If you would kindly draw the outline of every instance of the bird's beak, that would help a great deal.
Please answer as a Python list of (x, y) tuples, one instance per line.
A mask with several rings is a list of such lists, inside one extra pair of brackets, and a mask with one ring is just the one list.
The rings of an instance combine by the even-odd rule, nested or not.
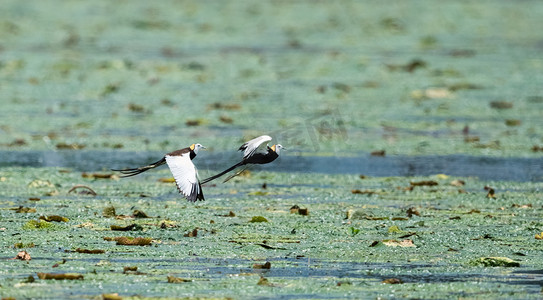
[(208, 149), (204, 146), (201, 146), (201, 149)]

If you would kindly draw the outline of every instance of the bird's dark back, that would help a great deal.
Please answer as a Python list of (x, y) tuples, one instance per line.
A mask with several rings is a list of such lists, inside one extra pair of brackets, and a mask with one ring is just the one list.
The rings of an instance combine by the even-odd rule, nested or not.
[(279, 155), (275, 152), (269, 149), (267, 153), (256, 153), (250, 157), (244, 160), (244, 164), (266, 164), (271, 162), (275, 160)]

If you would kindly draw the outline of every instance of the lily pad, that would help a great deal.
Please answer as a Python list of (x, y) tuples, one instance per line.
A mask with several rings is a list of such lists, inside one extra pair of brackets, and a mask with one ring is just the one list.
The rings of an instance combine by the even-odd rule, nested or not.
[(519, 267), (520, 263), (509, 258), (505, 257), (480, 257), (482, 258), (475, 259), (471, 261), (470, 260), (470, 264), (475, 266), (496, 267)]

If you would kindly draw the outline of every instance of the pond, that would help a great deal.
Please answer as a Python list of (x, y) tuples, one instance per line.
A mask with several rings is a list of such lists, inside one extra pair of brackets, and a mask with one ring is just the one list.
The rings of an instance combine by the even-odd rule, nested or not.
[[(113, 292), (124, 298), (218, 298), (295, 299), (396, 298), (441, 299), (446, 298), (541, 299), (543, 243), (543, 91), (542, 33), (543, 1), (406, 1), (393, 3), (378, 1), (179, 1), (143, 2), (46, 0), (31, 4), (10, 0), (0, 4), (0, 284), (1, 297), (77, 299), (114, 298)], [(235, 164), (241, 157), (236, 150), (244, 141), (266, 133), (288, 149), (273, 164), (251, 167), (250, 171), (223, 184), (218, 180), (203, 186), (206, 202), (188, 203), (179, 196), (166, 166), (134, 177), (120, 179), (109, 169), (139, 166), (154, 161), (169, 152), (198, 142), (209, 148), (193, 161), (204, 178)], [(41, 279), (74, 272), (67, 280)], [(139, 237), (144, 246), (121, 244)]]

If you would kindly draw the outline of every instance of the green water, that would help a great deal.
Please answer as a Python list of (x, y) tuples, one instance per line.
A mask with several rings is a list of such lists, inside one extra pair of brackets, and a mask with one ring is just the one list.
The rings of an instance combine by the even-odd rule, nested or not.
[[(10, 154), (61, 151), (115, 153), (91, 169), (106, 170), (117, 155), (168, 152), (197, 142), (209, 147), (208, 155), (226, 152), (225, 166), (243, 141), (267, 133), (288, 149), (287, 157), (357, 157), (382, 149), (390, 156), (460, 155), (538, 160), (543, 152), (542, 92), (543, 72), (541, 26), (543, 4), (537, 1), (512, 2), (508, 1), (407, 1), (396, 3), (370, 1), (314, 2), (241, 1), (83, 2), (76, 1), (3, 1), (0, 5), (0, 150)], [(361, 178), (356, 174), (334, 174), (255, 170), (251, 176), (204, 188), (206, 202), (188, 203), (177, 194), (174, 185), (157, 181), (171, 176), (166, 168), (126, 180), (83, 178), (83, 171), (50, 159), (45, 167), (23, 167), (3, 156), (0, 171), (0, 296), (17, 298), (96, 298), (105, 293), (119, 293), (122, 297), (287, 298), (541, 298), (543, 242), (534, 237), (541, 232), (542, 185), (540, 180), (502, 181), (463, 176), (377, 177)], [(120, 236), (153, 238), (151, 246), (123, 246), (103, 238)], [(519, 263), (519, 267), (487, 267), (475, 264), (482, 257), (507, 257)], [(37, 273), (81, 273), (85, 279), (60, 281), (38, 279)], [(32, 229), (32, 220), (53, 214), (70, 220)], [(105, 217), (102, 210), (113, 205), (117, 215), (131, 216), (137, 208), (152, 218)], [(204, 152), (194, 161), (206, 174), (223, 166), (207, 166)], [(67, 192), (76, 185), (84, 185), (97, 192), (93, 196)], [(411, 182), (434, 179), (439, 185), (408, 188)], [(133, 225), (140, 231), (113, 232), (110, 225)], [(293, 204), (309, 210), (308, 216), (289, 212)], [(33, 260), (10, 260), (25, 249)], [(104, 250), (102, 254), (75, 253), (75, 249)], [(168, 275), (192, 281), (168, 284)], [(484, 186), (494, 187), (497, 198), (488, 198)], [(17, 213), (17, 207), (35, 208), (35, 212)], [(272, 269), (252, 269), (270, 260)], [(465, 186), (451, 186), (453, 179), (465, 180)], [(123, 274), (123, 268), (137, 266), (137, 272)], [(407, 218), (407, 210), (413, 207), (420, 213)], [(269, 222), (248, 222), (257, 215)], [(381, 283), (395, 277), (401, 284)], [(197, 237), (184, 237), (197, 227)], [(257, 285), (262, 275), (269, 283)]]
[[(539, 298), (541, 287), (541, 242), (534, 237), (541, 232), (541, 183), (484, 182), (473, 178), (463, 178), (466, 183), (461, 187), (450, 185), (456, 178), (439, 176), (408, 178), (403, 177), (362, 179), (353, 175), (313, 175), (260, 172), (221, 185), (203, 187), (208, 201), (192, 204), (181, 200), (172, 184), (157, 181), (170, 175), (166, 169), (136, 178), (119, 180), (82, 178), (81, 173), (55, 169), (23, 168), (5, 168), (0, 172), (3, 188), (1, 193), (2, 273), (2, 295), (20, 298), (48, 296), (68, 298), (91, 297), (105, 293), (118, 293), (124, 296), (266, 297), (324, 298), (333, 297), (394, 297), (423, 298), (468, 297), (498, 298), (502, 297)], [(482, 257), (507, 257), (519, 263), (519, 267), (486, 267), (474, 265), (474, 261)], [(154, 239), (150, 246), (122, 246), (103, 238), (116, 236), (145, 237)], [(37, 272), (82, 273), (85, 280), (63, 281), (37, 280)], [(32, 229), (24, 225), (40, 216), (60, 215), (69, 219), (66, 223), (53, 222), (45, 229)], [(83, 195), (67, 191), (78, 183), (94, 190), (99, 196)], [(109, 230), (111, 225), (125, 226), (137, 223), (139, 230), (123, 232)], [(31, 261), (10, 260), (19, 250), (26, 250), (32, 257)], [(415, 187), (409, 191), (410, 182), (433, 180), (439, 185)], [(252, 269), (253, 264), (271, 261), (271, 270)], [(168, 275), (193, 281), (179, 284), (167, 283)], [(102, 216), (104, 209), (112, 205), (118, 218)], [(17, 213), (14, 209), (19, 205), (35, 209), (35, 213)], [(289, 211), (293, 205), (308, 209), (308, 216)], [(495, 186), (495, 199), (486, 197), (485, 185)], [(102, 254), (76, 253), (77, 248), (106, 251)], [(130, 218), (135, 209), (145, 212), (150, 218)], [(123, 274), (123, 267), (134, 267), (143, 274)], [(389, 285), (380, 282), (395, 277), (403, 284)], [(256, 285), (261, 276), (267, 278), (271, 286)], [(266, 218), (268, 222), (250, 222), (256, 215)], [(351, 193), (356, 189), (374, 192), (369, 195)], [(413, 208), (419, 213), (408, 217), (408, 208)], [(24, 283), (29, 275), (35, 277), (35, 283)], [(183, 236), (196, 229), (197, 237)], [(15, 243), (22, 243), (23, 249), (14, 248)], [(409, 247), (398, 246), (403, 240)]]

